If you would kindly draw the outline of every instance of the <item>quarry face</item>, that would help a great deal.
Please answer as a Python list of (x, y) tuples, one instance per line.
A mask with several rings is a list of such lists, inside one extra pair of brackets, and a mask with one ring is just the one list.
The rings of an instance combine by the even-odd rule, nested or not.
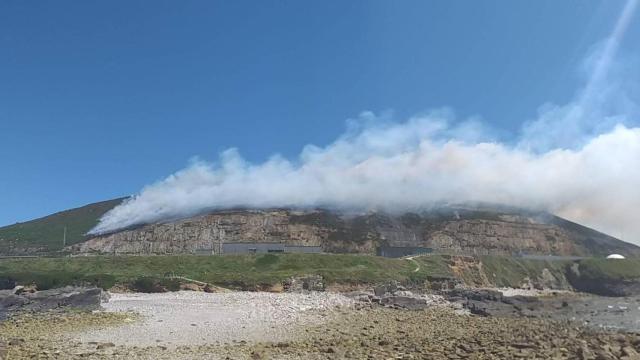
[(72, 251), (79, 253), (136, 254), (174, 254), (183, 253), (216, 254), (234, 252), (319, 252), (375, 254), (380, 247), (419, 247), (439, 252), (474, 255), (491, 254), (501, 255), (524, 254), (589, 256), (619, 250), (623, 252), (638, 251), (635, 247), (608, 236), (548, 214), (458, 209), (396, 215), (377, 213), (348, 215), (326, 210), (297, 211), (284, 209), (252, 210), (221, 211), (175, 221), (148, 225), (95, 237), (71, 247)]

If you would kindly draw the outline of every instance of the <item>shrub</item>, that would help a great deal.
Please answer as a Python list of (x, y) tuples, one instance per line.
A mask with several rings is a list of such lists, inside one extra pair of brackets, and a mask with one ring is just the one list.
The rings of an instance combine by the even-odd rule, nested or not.
[(153, 278), (147, 277), (140, 277), (133, 281), (132, 286), (133, 290), (140, 292), (146, 293), (150, 293), (159, 292), (158, 287), (156, 283)]
[(94, 275), (88, 275), (84, 277), (84, 281), (89, 284), (103, 289), (107, 290), (115, 285), (116, 281), (115, 276), (108, 274), (96, 274)]
[(180, 288), (181, 282), (177, 279), (169, 279), (165, 278), (160, 281), (160, 286), (164, 288), (169, 291), (176, 291), (180, 290)]
[(152, 277), (140, 277), (133, 281), (132, 285), (132, 289), (139, 292), (148, 293), (153, 293), (171, 291), (176, 291), (180, 290), (181, 282), (177, 279), (172, 279), (162, 278), (160, 279)]

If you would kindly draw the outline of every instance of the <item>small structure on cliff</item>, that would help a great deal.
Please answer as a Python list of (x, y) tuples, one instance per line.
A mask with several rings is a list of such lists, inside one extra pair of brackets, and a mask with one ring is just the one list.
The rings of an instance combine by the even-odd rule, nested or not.
[(618, 254), (613, 254), (609, 255), (605, 258), (611, 260), (611, 259), (615, 259), (620, 260), (620, 259), (624, 259), (626, 258), (622, 255)]
[[(69, 252), (91, 254), (181, 254), (185, 253), (206, 255), (232, 253), (305, 252), (350, 253), (372, 254), (379, 250), (378, 255), (390, 257), (415, 256), (433, 249), (433, 253), (457, 255), (507, 255), (518, 254), (591, 257), (618, 253), (627, 256), (640, 256), (640, 247), (627, 243), (590, 229), (546, 213), (492, 207), (478, 208), (443, 207), (426, 211), (391, 214), (381, 212), (361, 213), (343, 213), (338, 211), (318, 209), (303, 210), (285, 209), (254, 209), (222, 210), (173, 221), (149, 224), (84, 239), (74, 239), (74, 244), (64, 249)], [(5, 249), (0, 239), (0, 254)], [(0, 238), (9, 231), (0, 232)]]
[(424, 247), (414, 247), (406, 246), (402, 247), (398, 246), (381, 246), (383, 247), (378, 247), (376, 252), (378, 256), (393, 258), (398, 258), (407, 256), (427, 254), (433, 252), (433, 249)]
[(281, 243), (222, 243), (222, 254), (255, 253), (319, 253), (323, 251), (320, 246), (291, 246)]

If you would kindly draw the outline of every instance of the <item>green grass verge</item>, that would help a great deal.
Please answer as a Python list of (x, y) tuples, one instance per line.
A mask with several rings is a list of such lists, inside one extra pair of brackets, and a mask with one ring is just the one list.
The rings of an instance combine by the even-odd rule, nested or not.
[(114, 257), (106, 256), (62, 258), (0, 259), (0, 280), (10, 278), (17, 280), (21, 283), (41, 283), (45, 287), (59, 286), (84, 282), (94, 283), (107, 289), (115, 283), (132, 284), (143, 277), (160, 278), (170, 273), (217, 285), (236, 288), (250, 288), (260, 285), (270, 285), (278, 283), (290, 277), (315, 274), (322, 275), (328, 284), (374, 284), (392, 280), (404, 282), (421, 281), (430, 275), (442, 276), (447, 274), (445, 262), (438, 256), (419, 258), (422, 270), (415, 272), (415, 263), (405, 260), (362, 255), (316, 254), (266, 254), (256, 255), (194, 256), (187, 255), (175, 256), (122, 256)]

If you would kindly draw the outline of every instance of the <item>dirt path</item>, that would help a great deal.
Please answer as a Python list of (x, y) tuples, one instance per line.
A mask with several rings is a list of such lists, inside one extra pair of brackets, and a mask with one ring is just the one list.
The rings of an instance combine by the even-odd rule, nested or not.
[(415, 258), (421, 256), (419, 255), (415, 255), (417, 256), (413, 256), (405, 257), (404, 259), (414, 263), (416, 266), (416, 267), (413, 271), (414, 273), (418, 272), (421, 268), (420, 264), (415, 260)]

